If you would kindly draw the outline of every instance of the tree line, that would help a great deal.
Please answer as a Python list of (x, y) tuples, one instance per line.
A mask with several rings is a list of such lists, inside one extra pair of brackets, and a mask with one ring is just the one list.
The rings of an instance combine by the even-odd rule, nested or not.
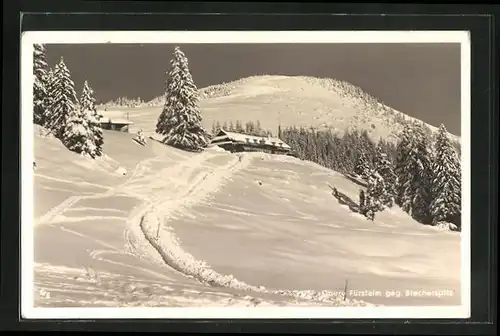
[(77, 98), (70, 72), (62, 57), (52, 70), (47, 66), (45, 46), (41, 44), (34, 44), (33, 67), (34, 74), (33, 95), (34, 123), (44, 127), (52, 133), (70, 150), (89, 157), (94, 158), (102, 155), (103, 138), (100, 123), (101, 116), (96, 110), (94, 93), (88, 82), (84, 83), (80, 99)]
[(266, 136), (273, 136), (272, 131), (263, 129), (259, 120), (255, 121), (257, 122), (251, 121), (246, 122), (243, 124), (239, 119), (235, 122), (231, 121), (224, 121), (221, 125), (220, 121), (213, 121), (211, 132), (212, 136), (218, 133), (222, 129), (226, 131), (245, 134), (249, 135), (265, 137)]
[(280, 130), (279, 137), (291, 146), (301, 159), (308, 160), (347, 175), (356, 174), (367, 182), (367, 187), (362, 196), (364, 202), (360, 205), (364, 213), (375, 213), (396, 204), (418, 221), (425, 224), (452, 223), (459, 231), (461, 220), (461, 171), (459, 154), (449, 136), (444, 125), (441, 125), (435, 138), (429, 137), (429, 133), (421, 123), (407, 123), (404, 128), (396, 145), (382, 139), (377, 143), (371, 140), (366, 131), (346, 130), (342, 136), (330, 130), (319, 131), (311, 129), (291, 127)]
[(143, 99), (139, 97), (135, 98), (124, 97), (120, 97), (113, 100), (109, 101), (101, 105), (106, 106), (110, 106), (129, 107), (136, 107), (141, 105), (145, 103)]

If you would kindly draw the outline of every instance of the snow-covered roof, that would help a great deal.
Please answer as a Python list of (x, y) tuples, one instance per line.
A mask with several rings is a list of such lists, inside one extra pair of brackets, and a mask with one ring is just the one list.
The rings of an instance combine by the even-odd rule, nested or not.
[(124, 115), (126, 112), (118, 110), (108, 109), (98, 109), (98, 111), (100, 114), (119, 115)]
[(280, 139), (276, 137), (264, 137), (245, 134), (220, 130), (217, 136), (212, 139), (211, 143), (216, 143), (224, 140), (228, 138), (234, 141), (244, 143), (261, 144), (263, 143), (267, 145), (278, 147), (282, 148), (291, 149), (291, 147)]
[(108, 118), (104, 117), (100, 119), (100, 122), (103, 123), (121, 124), (125, 124), (129, 125), (134, 123), (133, 122), (129, 120), (122, 118)]

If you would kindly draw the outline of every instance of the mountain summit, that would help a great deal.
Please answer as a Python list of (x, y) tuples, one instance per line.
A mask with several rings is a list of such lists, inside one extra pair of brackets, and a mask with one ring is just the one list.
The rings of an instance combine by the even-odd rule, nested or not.
[[(341, 132), (347, 129), (367, 130), (371, 138), (376, 141), (382, 138), (391, 141), (395, 141), (406, 123), (420, 121), (386, 105), (379, 99), (367, 93), (360, 88), (347, 82), (335, 79), (300, 76), (274, 76), (264, 75), (244, 78), (234, 81), (210, 86), (200, 89), (200, 105), (206, 128), (214, 122), (259, 120), (263, 128), (276, 132), (278, 125), (324, 129), (328, 128)], [(148, 106), (160, 106), (165, 102), (162, 95), (149, 102)], [(430, 130), (436, 133), (437, 127), (423, 123)], [(450, 134), (450, 138), (454, 141), (460, 141), (460, 137)]]

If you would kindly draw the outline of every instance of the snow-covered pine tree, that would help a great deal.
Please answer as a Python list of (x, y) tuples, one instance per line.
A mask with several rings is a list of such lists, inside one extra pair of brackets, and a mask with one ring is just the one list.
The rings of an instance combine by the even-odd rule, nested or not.
[(235, 128), (236, 132), (240, 133), (244, 133), (244, 129), (242, 124), (240, 120), (237, 120), (235, 126)]
[(43, 44), (34, 44), (33, 61), (33, 72), (34, 76), (33, 91), (33, 103), (34, 123), (41, 125), (45, 125), (47, 114), (47, 91), (48, 69), (46, 58), (46, 52)]
[(428, 138), (422, 126), (415, 122), (414, 124), (405, 126), (398, 148), (398, 152), (395, 171), (398, 178), (398, 186), (396, 202), (403, 210), (407, 212), (414, 218), (420, 222), (424, 223), (428, 223), (430, 219), (430, 202), (432, 201), (431, 188), (431, 153)]
[(104, 143), (102, 130), (100, 126), (100, 120), (102, 117), (97, 111), (95, 104), (96, 100), (95, 101), (94, 93), (92, 89), (89, 85), (85, 80), (80, 101), (80, 108), (85, 115), (87, 119), (88, 135), (88, 144), (86, 147), (87, 153), (90, 157), (94, 158), (102, 155), (102, 147)]
[(384, 210), (384, 201), (386, 190), (384, 179), (382, 177), (378, 172), (372, 171), (368, 179), (368, 184), (365, 201), (365, 210), (371, 210), (373, 213)]
[(49, 129), (58, 137), (62, 137), (65, 131), (67, 119), (71, 113), (75, 112), (76, 106), (78, 102), (74, 88), (74, 83), (71, 79), (70, 72), (64, 62), (62, 57), (57, 65), (56, 65), (50, 85), (50, 90), (49, 94), (52, 101), (51, 103), (50, 112), (48, 116), (49, 120), (46, 124)]
[(260, 120), (257, 120), (255, 126), (254, 131), (256, 136), (260, 136), (262, 135), (262, 131), (261, 124)]
[(370, 137), (367, 130), (362, 130), (359, 134), (359, 146), (365, 154), (369, 164), (373, 163), (375, 155), (376, 155), (376, 146), (370, 138)]
[(246, 122), (245, 125), (245, 133), (247, 134), (251, 134), (253, 129), (252, 126), (251, 122), (249, 121), (250, 122)]
[(66, 118), (65, 127), (63, 131), (61, 139), (63, 143), (69, 150), (87, 156), (91, 157), (91, 153), (93, 153), (95, 147), (92, 134), (89, 127), (88, 112), (82, 108), (77, 108), (72, 110), (71, 110)]
[(396, 192), (396, 204), (400, 206), (404, 211), (410, 213), (412, 208), (412, 201), (413, 197), (411, 188), (412, 178), (412, 171), (409, 165), (410, 157), (410, 153), (412, 149), (414, 141), (411, 126), (406, 123), (400, 136), (396, 151), (395, 173), (398, 181)]
[(430, 223), (432, 219), (430, 215), (430, 205), (432, 201), (432, 156), (431, 147), (429, 141), (429, 137), (426, 133), (425, 129), (420, 125), (416, 125), (414, 129), (416, 139), (414, 149), (410, 154), (411, 160), (410, 164), (414, 171), (413, 188), (413, 203), (412, 216), (421, 223)]
[(367, 155), (362, 151), (358, 155), (357, 159), (354, 172), (359, 176), (364, 179), (368, 179), (371, 173), (371, 168), (368, 161)]
[(214, 120), (212, 124), (211, 135), (214, 136), (217, 132), (217, 130), (215, 121)]
[(435, 156), (433, 164), (433, 173), (432, 190), (433, 200), (430, 206), (434, 223), (443, 222), (447, 222), (452, 223), (460, 227), (461, 203), (461, 172), (460, 161), (453, 145), (448, 136), (445, 126), (441, 124), (438, 131), (435, 144)]
[(52, 96), (53, 91), (52, 86), (53, 88), (54, 78), (54, 70), (55, 69), (49, 68), (47, 72), (46, 81), (46, 95), (44, 100), (44, 104), (46, 108), (46, 116), (47, 116), (46, 120), (49, 120), (52, 113), (52, 105), (54, 100)]
[(382, 146), (378, 146), (377, 149), (375, 168), (376, 172), (381, 176), (384, 182), (384, 192), (381, 198), (382, 203), (386, 206), (392, 207), (396, 197), (396, 191), (397, 177), (394, 172), (392, 162), (387, 158), (387, 154), (383, 150)]
[(171, 69), (168, 74), (166, 84), (165, 102), (163, 110), (158, 119), (156, 126), (156, 132), (164, 136), (163, 143), (183, 149), (199, 151), (206, 147), (209, 141), (209, 137), (208, 133), (201, 125), (202, 118), (198, 106), (198, 90), (193, 80), (189, 70), (187, 58), (180, 48), (176, 47), (173, 53), (173, 58), (171, 61)]

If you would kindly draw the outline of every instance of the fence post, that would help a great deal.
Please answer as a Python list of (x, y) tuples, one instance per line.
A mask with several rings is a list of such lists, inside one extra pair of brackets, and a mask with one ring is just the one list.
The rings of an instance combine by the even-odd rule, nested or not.
[(158, 223), (157, 230), (156, 239), (159, 240), (160, 233), (160, 229), (161, 223), (158, 219)]
[(346, 301), (347, 297), (347, 296), (348, 280), (346, 279), (344, 291), (344, 301)]

